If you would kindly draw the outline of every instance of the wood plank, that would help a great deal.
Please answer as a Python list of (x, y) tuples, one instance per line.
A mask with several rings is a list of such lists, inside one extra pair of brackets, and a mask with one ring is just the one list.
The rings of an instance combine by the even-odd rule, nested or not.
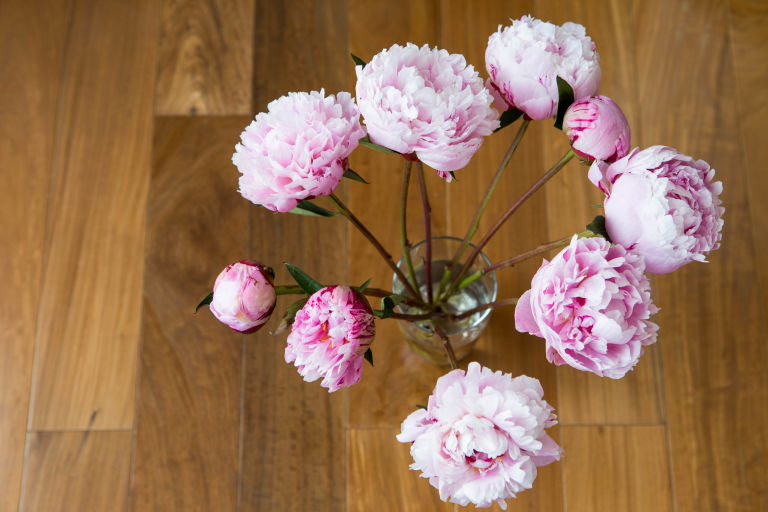
[(251, 88), (253, 57), (254, 0), (164, 0), (159, 48), (155, 97), (156, 113), (162, 115), (212, 114), (225, 115), (245, 115), (251, 112)]
[[(284, 363), (285, 333), (275, 338), (269, 335), (287, 305), (298, 297), (281, 297), (270, 324), (246, 341), (241, 484), (239, 506), (242, 511), (280, 510), (289, 511), (322, 510), (346, 510), (346, 454), (347, 390), (330, 394), (316, 382), (305, 383), (294, 366)], [(302, 1), (289, 6), (264, 0), (257, 3), (258, 10), (254, 92), (257, 110), (266, 110), (267, 103), (291, 91), (325, 89), (328, 94), (346, 89), (346, 66), (351, 66), (346, 45), (345, 3), (333, 1)], [(276, 283), (287, 284), (292, 282), (282, 262), (291, 262), (325, 283), (347, 283), (347, 227), (343, 218), (324, 219), (274, 213), (250, 205), (251, 235), (249, 257), (274, 267), (277, 274)], [(343, 184), (337, 193), (345, 194)]]
[(372, 429), (350, 429), (348, 439), (350, 457), (349, 466), (348, 495), (348, 512), (363, 512), (395, 510), (405, 512), (454, 511), (454, 505), (440, 500), (438, 491), (429, 484), (427, 479), (419, 477), (419, 472), (408, 469), (413, 460), (410, 454), (410, 444), (399, 443), (395, 438), (400, 429), (382, 428)]
[(724, 183), (725, 224), (722, 248), (710, 256), (711, 264), (691, 264), (678, 271), (656, 279), (657, 301), (662, 310), (659, 316), (675, 505), (677, 510), (768, 510), (768, 441), (764, 435), (768, 419), (768, 387), (766, 334), (751, 227), (752, 221), (747, 195), (748, 181), (743, 160), (744, 150), (738, 137), (740, 119), (735, 108), (736, 88), (729, 43), (727, 3), (712, 1), (696, 2), (695, 8), (689, 4), (653, 0), (633, 3), (635, 50), (643, 142), (664, 143), (709, 162)]
[[(495, 311), (488, 328), (481, 336), (471, 358), (488, 367), (517, 375), (524, 374), (540, 379), (545, 392), (544, 398), (558, 410), (555, 367), (546, 361), (543, 343), (538, 339), (516, 331), (514, 325), (514, 311), (512, 307)], [(532, 2), (487, 2), (472, 4), (455, 0), (443, 1), (443, 45), (450, 51), (459, 51), (486, 76), (484, 59), (488, 38), (500, 25), (508, 25), (510, 17), (535, 10)], [(488, 138), (463, 173), (470, 177), (448, 187), (449, 230), (464, 235), (492, 176), (518, 129), (519, 121)], [(548, 123), (532, 123), (497, 187), (481, 222), (476, 240), (480, 239), (510, 205), (557, 160), (545, 160), (542, 155), (543, 129), (551, 129)], [(539, 192), (526, 202), (508, 221), (486, 247), (485, 251), (493, 262), (506, 259), (538, 245), (546, 236), (545, 196)], [(520, 494), (518, 498), (509, 502), (510, 510), (558, 510), (562, 509), (561, 466), (557, 463), (541, 469), (532, 490)], [(499, 284), (499, 298), (517, 297), (530, 287), (530, 280), (539, 264), (530, 259), (512, 269), (505, 269), (497, 273)], [(562, 172), (580, 172), (574, 164), (570, 164)], [(553, 428), (552, 433), (556, 438), (558, 428)], [(568, 147), (563, 144), (560, 154)]]
[[(763, 64), (768, 58), (768, 32), (765, 28), (768, 21), (768, 3), (761, 0), (730, 0), (729, 40), (734, 71), (739, 124), (746, 174), (748, 199), (752, 224), (752, 237), (756, 254), (765, 254), (768, 250), (768, 203), (763, 197), (768, 187), (768, 178), (763, 171), (763, 163), (768, 160), (768, 147), (761, 136), (764, 121), (768, 116), (768, 104), (761, 100), (763, 94), (755, 94), (756, 89), (764, 93), (768, 79), (768, 68)], [(758, 265), (757, 269), (761, 290), (768, 289), (768, 269), (763, 265)], [(763, 318), (768, 318), (768, 293), (762, 292)]]
[(128, 510), (131, 441), (132, 433), (128, 431), (116, 432), (43, 432), (31, 433), (28, 442), (28, 453), (25, 466), (25, 482), (20, 512), (68, 512), (74, 510), (110, 511), (119, 512)]
[[(659, 348), (651, 345), (633, 371), (620, 380), (602, 378), (566, 367), (558, 368), (558, 389), (560, 419), (563, 425), (593, 423), (609, 424), (656, 423), (663, 421), (661, 396)], [(585, 25), (588, 34), (596, 44), (600, 55), (603, 77), (600, 92), (612, 98), (624, 111), (631, 126), (633, 147), (640, 144), (639, 134), (640, 122), (638, 110), (630, 18), (625, 2), (614, 0), (600, 0), (576, 4), (558, 2), (551, 0), (538, 0), (537, 16), (557, 24), (572, 21)], [(548, 239), (553, 240), (582, 231), (595, 216), (604, 212), (593, 205), (602, 205), (602, 194), (586, 177), (587, 167), (576, 166), (568, 172), (559, 173), (545, 188), (547, 207)], [(562, 153), (563, 143), (567, 138), (564, 133), (554, 129), (547, 129), (544, 147), (546, 161), (556, 161)]]
[(82, 0), (74, 3), (71, 33), (78, 35), (70, 40), (62, 82), (56, 132), (42, 292), (40, 301), (38, 334), (30, 425), (32, 429), (106, 428), (129, 428), (133, 427), (136, 364), (143, 260), (146, 198), (150, 166), (152, 99), (158, 14), (150, 0), (128, 4)]
[(218, 271), (228, 264), (245, 258), (248, 239), (248, 207), (237, 194), (234, 185), (236, 172), (230, 161), (233, 146), (248, 117), (221, 118), (158, 118), (155, 125), (154, 160), (150, 192), (142, 332), (141, 364), (137, 408), (138, 414), (133, 483), (134, 511), (236, 510), (237, 493), (243, 337), (220, 323), (204, 308), (195, 316), (191, 315), (198, 300), (209, 292)]
[[(3, 185), (0, 189), (0, 248), (0, 273), (3, 277), (3, 285), (0, 289), (0, 323), (3, 327), (3, 355), (0, 359), (0, 442), (4, 453), (0, 460), (0, 510), (17, 510), (20, 493), (25, 438), (28, 413), (36, 322), (39, 298), (51, 157), (64, 44), (69, 13), (64, 3), (51, 1), (35, 5), (22, 0), (2, 3), (0, 7), (0, 62), (3, 72), (3, 92), (0, 96), (0, 159), (4, 168)], [(47, 12), (48, 16), (39, 16), (41, 7)]]
[(611, 512), (619, 510), (623, 512), (673, 511), (667, 457), (665, 427), (661, 426), (619, 426), (607, 427), (599, 426), (579, 427), (563, 426), (561, 430), (562, 444), (566, 452), (563, 462), (564, 493), (568, 512)]

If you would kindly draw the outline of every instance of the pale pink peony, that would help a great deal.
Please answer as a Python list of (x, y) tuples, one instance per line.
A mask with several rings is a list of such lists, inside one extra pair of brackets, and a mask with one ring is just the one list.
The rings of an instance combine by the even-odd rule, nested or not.
[(373, 340), (375, 333), (374, 317), (367, 301), (360, 293), (346, 286), (330, 286), (322, 289), (311, 296), (303, 307), (296, 315), (287, 342), (285, 353), (285, 362), (293, 362), (306, 382), (311, 382), (323, 377), (321, 385), (333, 392), (344, 386), (352, 386), (360, 381), (364, 356)]
[(549, 262), (545, 260), (532, 279), (531, 288), (521, 296), (516, 307), (515, 320), (517, 330), (545, 338), (547, 359), (558, 365), (567, 364), (577, 369), (616, 379), (623, 377), (637, 362), (645, 346), (655, 342), (658, 326), (648, 319), (659, 310), (652, 303), (650, 285), (645, 275), (642, 257), (610, 243), (602, 237), (580, 238), (574, 235), (569, 246), (565, 248)]
[(274, 211), (286, 212), (296, 207), (298, 201), (332, 193), (339, 183), (346, 168), (346, 160), (365, 133), (359, 122), (359, 111), (349, 93), (343, 92), (325, 97), (323, 91), (291, 93), (271, 102), (266, 113), (259, 113), (254, 120), (241, 134), (241, 143), (237, 145), (232, 160), (242, 175), (239, 180), (240, 192), (246, 199)]
[(575, 100), (597, 94), (601, 79), (600, 61), (593, 42), (587, 35), (583, 26), (569, 22), (559, 26), (524, 15), (521, 19), (512, 21), (512, 25), (499, 30), (490, 36), (486, 51), (486, 67), (492, 83), (510, 106), (520, 109), (531, 119), (540, 120), (552, 117), (556, 114), (559, 96), (556, 79), (558, 75), (573, 88)]
[(356, 66), (357, 79), (356, 92), (358, 104), (372, 142), (404, 154), (415, 153), (421, 161), (444, 173), (464, 167), (481, 145), (485, 136), (489, 135), (499, 126), (498, 113), (490, 106), (492, 98), (475, 69), (459, 54), (449, 54), (446, 50), (430, 49), (426, 44), (420, 48), (410, 43), (405, 46), (395, 45), (378, 53), (365, 67)]
[(273, 284), (274, 274), (273, 270), (254, 261), (244, 260), (228, 266), (220, 273), (215, 282), (213, 289), (213, 298), (209, 308), (216, 318), (236, 331), (248, 333), (258, 330), (269, 318), (275, 306), (276, 296)]
[(721, 205), (722, 182), (712, 182), (715, 172), (704, 160), (696, 160), (665, 146), (654, 146), (641, 150), (635, 149), (630, 154), (610, 165), (595, 161), (589, 171), (589, 178), (607, 194), (604, 204), (607, 231), (613, 242), (644, 256), (648, 272), (659, 274), (668, 273), (691, 261), (705, 261), (705, 256), (720, 245), (724, 209)]
[(543, 389), (537, 379), (525, 376), (515, 377), (482, 367), (476, 362), (471, 362), (466, 370), (454, 370), (439, 378), (426, 408), (417, 410), (409, 415), (402, 424), (398, 441), (411, 444), (410, 452), (415, 462), (409, 468), (419, 471), (439, 491), (441, 499), (465, 506), (472, 503), (479, 507), (490, 507), (495, 501), (502, 509), (506, 509), (505, 499), (514, 498), (517, 493), (531, 488), (537, 475), (537, 467), (546, 465), (560, 459), (562, 451), (544, 430), (556, 424), (553, 408), (543, 399)]
[(563, 129), (569, 138), (574, 151), (579, 155), (590, 160), (600, 160), (611, 162), (628, 154), (630, 141), (630, 127), (621, 109), (607, 96), (598, 95), (577, 100), (567, 109), (563, 121)]

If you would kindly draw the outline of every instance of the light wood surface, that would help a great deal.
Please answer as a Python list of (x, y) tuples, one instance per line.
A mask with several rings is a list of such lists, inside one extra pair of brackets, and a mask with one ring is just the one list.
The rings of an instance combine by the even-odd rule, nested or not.
[[(602, 92), (617, 100), (632, 124), (632, 145), (666, 144), (711, 163), (724, 183), (725, 229), (722, 246), (709, 260), (652, 280), (661, 334), (628, 377), (617, 382), (546, 363), (542, 340), (515, 331), (512, 308), (497, 310), (471, 358), (495, 369), (539, 378), (562, 423), (551, 431), (566, 451), (563, 461), (540, 469), (534, 488), (509, 502), (509, 510), (566, 511), (768, 511), (768, 296), (762, 255), (768, 248), (764, 129), (768, 47), (768, 8), (759, 0), (593, 0), (577, 3), (537, 0), (491, 1), (213, 0), (73, 1), (33, 3), (0, 2), (0, 173), (0, 270), (5, 277), (0, 316), (4, 329), (0, 372), (0, 511), (348, 511), (465, 510), (440, 501), (437, 491), (409, 467), (408, 446), (395, 441), (402, 419), (427, 397), (444, 371), (410, 354), (394, 321), (378, 321), (373, 367), (365, 364), (362, 383), (331, 395), (284, 363), (284, 336), (270, 337), (278, 317), (255, 335), (241, 336), (215, 321), (207, 311), (191, 312), (226, 263), (250, 257), (276, 268), (278, 283), (290, 282), (282, 261), (294, 263), (325, 283), (390, 285), (392, 275), (372, 247), (341, 218), (323, 219), (276, 214), (249, 204), (237, 192), (237, 172), (230, 160), (239, 132), (272, 100), (292, 90), (355, 91), (350, 51), (366, 60), (395, 43), (431, 44), (465, 55), (483, 77), (486, 39), (499, 25), (527, 13), (559, 23), (569, 20), (583, 23), (598, 46), (603, 68)], [(583, 228), (599, 211), (600, 194), (586, 181), (586, 168), (573, 161), (541, 192), (524, 205), (485, 250), (494, 259), (507, 257)], [(375, 185), (345, 181), (338, 193), (398, 259), (399, 231), (397, 217), (403, 159), (361, 148), (350, 157), (350, 166)], [(463, 235), (476, 205), (518, 125), (490, 137), (454, 183), (446, 184), (427, 168), (434, 234)], [(479, 230), (482, 234), (508, 205), (569, 148), (565, 137), (543, 121), (532, 124), (494, 196)], [(540, 258), (498, 273), (502, 297), (517, 296), (529, 287)], [(424, 238), (419, 190), (414, 179), (409, 190), (409, 238), (414, 243)], [(277, 313), (292, 299), (282, 297)]]

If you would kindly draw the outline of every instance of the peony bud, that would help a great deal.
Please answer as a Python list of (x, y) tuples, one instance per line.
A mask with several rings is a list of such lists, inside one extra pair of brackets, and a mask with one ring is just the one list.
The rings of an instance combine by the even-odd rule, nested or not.
[(210, 304), (210, 310), (217, 319), (234, 330), (245, 333), (255, 332), (267, 321), (275, 306), (276, 296), (273, 283), (274, 273), (272, 269), (253, 261), (244, 260), (228, 266), (220, 273), (215, 282), (213, 290), (213, 298)]
[(330, 286), (321, 289), (310, 297), (304, 306), (296, 315), (287, 342), (285, 353), (286, 363), (294, 362), (305, 381), (311, 382), (323, 377), (321, 385), (332, 392), (360, 381), (364, 356), (373, 340), (375, 333), (374, 317), (371, 308), (364, 296), (351, 288), (344, 286)]
[(566, 111), (563, 122), (563, 128), (568, 137), (575, 152), (579, 155), (590, 160), (600, 160), (611, 162), (623, 157), (628, 153), (630, 140), (630, 129), (627, 121), (621, 109), (607, 96), (598, 95), (575, 101)]
[(579, 239), (575, 234), (570, 244), (549, 262), (545, 260), (532, 279), (531, 288), (521, 296), (516, 307), (515, 320), (517, 330), (545, 338), (547, 360), (558, 365), (567, 364), (577, 369), (616, 379), (623, 377), (637, 362), (643, 351), (643, 346), (655, 343), (658, 326), (648, 320), (657, 310), (651, 299), (650, 283), (644, 274), (643, 258), (611, 243), (601, 237)]
[(606, 192), (605, 207), (606, 229), (612, 241), (644, 257), (647, 271), (656, 274), (666, 274), (692, 261), (705, 261), (706, 254), (720, 246), (724, 210), (719, 197), (722, 191), (722, 182), (712, 182), (715, 172), (704, 160), (696, 160), (665, 146), (654, 146), (641, 151), (636, 148), (628, 155), (609, 165), (603, 162), (595, 161), (589, 171), (590, 180)]

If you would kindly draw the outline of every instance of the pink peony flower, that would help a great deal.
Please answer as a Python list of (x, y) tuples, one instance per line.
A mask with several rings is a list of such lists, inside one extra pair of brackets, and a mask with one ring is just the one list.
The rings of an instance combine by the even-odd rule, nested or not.
[(515, 497), (518, 492), (531, 488), (537, 474), (537, 468), (559, 460), (562, 451), (544, 430), (557, 423), (552, 407), (543, 400), (543, 390), (538, 380), (525, 376), (515, 377), (482, 367), (476, 362), (471, 362), (466, 370), (454, 370), (438, 379), (426, 410), (420, 409), (410, 414), (402, 424), (398, 442), (412, 442), (410, 452), (415, 462), (409, 468), (420, 471), (439, 492), (441, 499), (462, 505), (472, 503), (479, 507), (490, 507), (495, 501), (502, 509), (506, 509), (505, 499)]
[(658, 311), (651, 299), (650, 285), (644, 274), (644, 266), (642, 257), (610, 243), (602, 237), (580, 238), (574, 235), (569, 246), (565, 248), (549, 262), (545, 260), (532, 279), (531, 288), (521, 296), (516, 307), (515, 320), (517, 330), (545, 338), (547, 359), (558, 365), (567, 364), (577, 369), (616, 379), (623, 377), (637, 362), (643, 351), (643, 346), (656, 342), (657, 325), (649, 321), (650, 315)]
[(490, 106), (492, 99), (474, 68), (468, 65), (461, 54), (449, 54), (446, 50), (431, 49), (426, 45), (420, 48), (409, 43), (404, 47), (397, 44), (379, 53), (364, 67), (356, 66), (357, 79), (356, 92), (358, 104), (372, 142), (404, 154), (415, 153), (420, 160), (439, 171), (447, 172), (463, 168), (482, 144), (484, 136), (490, 135), (499, 125), (497, 112)]
[(374, 317), (368, 301), (361, 294), (346, 286), (330, 286), (322, 289), (311, 296), (304, 306), (296, 315), (288, 338), (285, 353), (286, 363), (294, 362), (305, 381), (311, 382), (323, 377), (321, 385), (333, 392), (344, 386), (352, 386), (360, 381), (364, 356), (375, 335)]
[(269, 318), (275, 306), (276, 296), (273, 284), (274, 273), (272, 269), (253, 261), (244, 260), (227, 266), (218, 276), (213, 287), (213, 298), (210, 304), (210, 310), (217, 319), (236, 331), (248, 333), (258, 330)]
[(242, 175), (239, 181), (241, 195), (252, 202), (274, 211), (286, 212), (296, 207), (298, 201), (332, 193), (337, 186), (346, 168), (346, 160), (365, 133), (359, 122), (359, 112), (349, 93), (343, 92), (325, 97), (322, 91), (291, 93), (271, 102), (266, 113), (259, 113), (254, 120), (241, 134), (241, 144), (237, 144), (232, 160)]
[(629, 151), (630, 135), (630, 129), (627, 121), (621, 109), (607, 96), (598, 95), (575, 101), (566, 111), (563, 121), (563, 128), (568, 137), (575, 152), (582, 157), (592, 160), (600, 160), (611, 162), (626, 155)]
[(595, 161), (589, 171), (589, 178), (607, 194), (605, 202), (606, 229), (613, 242), (644, 256), (648, 272), (659, 274), (668, 273), (691, 261), (705, 261), (705, 256), (720, 245), (724, 209), (721, 205), (722, 182), (712, 182), (715, 172), (704, 160), (695, 160), (665, 146), (654, 146), (641, 151), (636, 148), (628, 155), (610, 165)]
[(486, 67), (492, 83), (509, 104), (523, 111), (531, 119), (542, 120), (556, 115), (559, 96), (556, 79), (558, 75), (573, 87), (575, 100), (597, 94), (601, 79), (599, 60), (595, 45), (587, 35), (582, 25), (568, 22), (560, 26), (524, 15), (521, 19), (512, 21), (512, 25), (499, 30), (490, 36), (486, 52)]

